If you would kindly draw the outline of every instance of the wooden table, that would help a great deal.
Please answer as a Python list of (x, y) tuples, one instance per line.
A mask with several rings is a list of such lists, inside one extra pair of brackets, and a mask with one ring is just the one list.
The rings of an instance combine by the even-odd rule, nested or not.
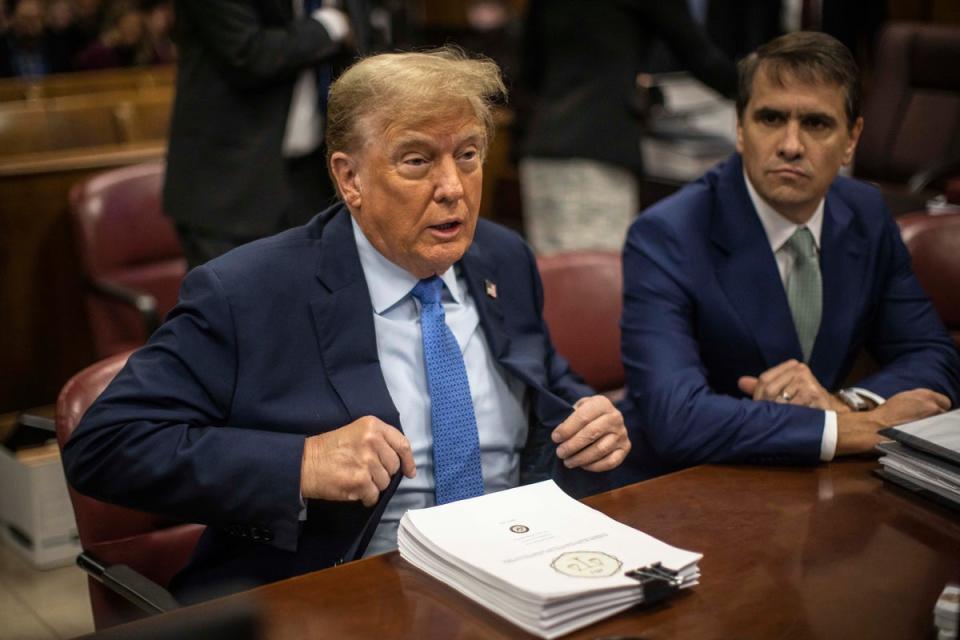
[[(887, 485), (870, 473), (878, 464), (873, 460), (837, 462), (811, 469), (707, 466), (694, 468), (590, 498), (585, 502), (621, 521), (678, 546), (703, 552), (701, 584), (664, 603), (649, 608), (636, 608), (571, 634), (569, 638), (635, 637), (643, 640), (721, 638), (934, 638), (933, 605), (947, 581), (960, 582), (960, 515)], [(249, 593), (263, 608), (266, 639), (330, 638), (526, 638), (524, 632), (407, 564), (395, 552), (259, 588)], [(200, 615), (223, 604), (215, 601), (162, 616)], [(156, 618), (128, 625), (128, 632), (155, 624)]]

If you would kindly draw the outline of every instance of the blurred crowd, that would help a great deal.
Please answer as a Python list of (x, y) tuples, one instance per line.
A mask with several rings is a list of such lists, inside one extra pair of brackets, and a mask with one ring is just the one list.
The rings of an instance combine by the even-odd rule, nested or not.
[(33, 77), (62, 72), (148, 65), (173, 62), (176, 54), (171, 35), (173, 20), (173, 0), (4, 0), (0, 8), (0, 77)]

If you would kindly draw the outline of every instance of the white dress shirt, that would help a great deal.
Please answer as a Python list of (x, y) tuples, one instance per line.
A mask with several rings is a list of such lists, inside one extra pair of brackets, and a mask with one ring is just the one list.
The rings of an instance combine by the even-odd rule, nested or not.
[[(318, 148), (323, 137), (323, 115), (318, 108), (318, 90), (315, 71), (312, 67), (301, 72), (294, 87), (283, 141), (282, 152), (284, 158), (292, 158), (306, 155)], [(337, 9), (330, 7), (323, 7), (312, 12), (310, 17), (322, 24), (334, 42), (342, 42), (349, 33), (349, 23), (345, 14)], [(304, 17), (304, 0), (292, 0), (294, 16), (298, 19)]]
[[(805, 226), (810, 230), (815, 242), (818, 259), (820, 254), (821, 235), (824, 212), (824, 199), (819, 203), (813, 215), (805, 225), (797, 225), (781, 215), (759, 196), (745, 172), (744, 177), (750, 198), (759, 217), (775, 257), (782, 282), (785, 288), (793, 268), (794, 258), (792, 251), (784, 249), (785, 244), (798, 228)], [(822, 461), (831, 461), (835, 455), (837, 439), (837, 413), (828, 409), (825, 413), (820, 456)]]
[[(818, 259), (820, 254), (822, 229), (824, 216), (825, 199), (821, 200), (810, 219), (803, 225), (797, 225), (780, 214), (756, 192), (748, 176), (744, 172), (744, 178), (750, 198), (760, 220), (775, 257), (782, 282), (785, 289), (792, 271), (795, 258), (792, 252), (784, 247), (797, 229), (806, 226), (814, 238)], [(828, 409), (825, 414), (820, 456), (822, 461), (830, 461), (835, 457), (837, 440), (837, 413)], [(881, 405), (885, 399), (864, 389), (857, 388), (853, 390)]]
[[(423, 354), (419, 302), (409, 294), (419, 279), (379, 254), (353, 220), (354, 236), (372, 303), (379, 360), (388, 391), (398, 411), (403, 432), (410, 442), (417, 471), (416, 478), (403, 478), (389, 503), (365, 553), (369, 556), (395, 549), (398, 522), (407, 510), (433, 506), (435, 502), (430, 404)], [(476, 304), (469, 293), (464, 279), (455, 265), (440, 276), (445, 285), (442, 296), (445, 319), (463, 353), (478, 428), (484, 489), (488, 493), (518, 486), (520, 453), (526, 442), (528, 430), (526, 387), (522, 382), (505, 372), (493, 357), (479, 322)]]

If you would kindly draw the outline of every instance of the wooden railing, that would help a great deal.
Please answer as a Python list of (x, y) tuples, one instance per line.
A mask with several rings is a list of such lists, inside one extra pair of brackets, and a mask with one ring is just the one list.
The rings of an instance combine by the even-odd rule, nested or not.
[(0, 367), (0, 412), (52, 402), (65, 379), (94, 359), (90, 333), (83, 312), (82, 289), (67, 211), (67, 193), (76, 182), (106, 169), (164, 157), (173, 93), (173, 69), (167, 67), (144, 70), (122, 70), (51, 76), (41, 81), (0, 80), (0, 348), (4, 366)]
[(0, 79), (0, 102), (22, 101), (76, 95), (87, 95), (111, 91), (131, 90), (136, 91), (174, 85), (175, 69), (172, 65), (98, 71), (79, 72), (49, 75), (41, 78), (8, 78)]

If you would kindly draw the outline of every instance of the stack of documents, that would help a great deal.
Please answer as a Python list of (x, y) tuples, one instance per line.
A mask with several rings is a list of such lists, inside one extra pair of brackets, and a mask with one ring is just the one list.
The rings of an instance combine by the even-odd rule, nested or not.
[(878, 449), (884, 454), (879, 461), (883, 468), (877, 473), (884, 478), (913, 490), (929, 495), (950, 506), (960, 508), (960, 409), (947, 413), (883, 430), (881, 434), (896, 442), (878, 444)]
[(676, 548), (616, 521), (566, 495), (551, 481), (544, 482), (426, 509), (408, 511), (401, 520), (398, 533), (399, 552), (405, 560), (520, 627), (543, 638), (555, 638), (612, 615), (645, 600), (657, 599), (664, 593), (698, 584), (700, 554)]

